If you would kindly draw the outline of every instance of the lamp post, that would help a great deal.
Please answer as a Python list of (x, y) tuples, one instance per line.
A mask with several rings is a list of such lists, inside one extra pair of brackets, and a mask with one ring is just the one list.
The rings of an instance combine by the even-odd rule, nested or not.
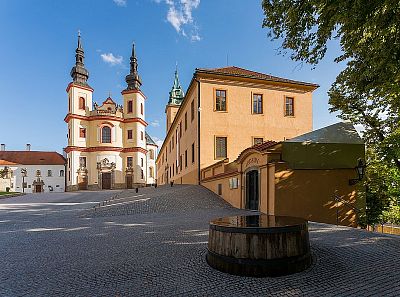
[(365, 170), (366, 166), (361, 158), (359, 158), (357, 164), (357, 165), (355, 168), (356, 172), (358, 176), (358, 178), (354, 179), (350, 179), (349, 181), (349, 185), (354, 185), (356, 184), (363, 179), (365, 174)]
[(25, 184), (25, 177), (27, 177), (27, 169), (25, 168), (21, 168), (22, 182), (23, 180), (22, 187), (23, 192), (24, 194)]

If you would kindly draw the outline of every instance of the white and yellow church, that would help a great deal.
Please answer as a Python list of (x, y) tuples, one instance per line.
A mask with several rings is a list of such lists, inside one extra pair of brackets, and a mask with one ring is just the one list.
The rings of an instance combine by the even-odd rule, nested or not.
[(126, 77), (127, 87), (121, 92), (123, 99), (123, 105), (117, 105), (110, 96), (100, 105), (93, 101), (93, 89), (88, 83), (89, 74), (84, 64), (84, 52), (79, 34), (75, 65), (71, 70), (72, 81), (68, 86), (66, 90), (68, 94), (68, 112), (64, 120), (68, 126), (68, 146), (64, 149), (67, 159), (66, 191), (81, 190), (116, 189), (140, 187), (156, 183), (155, 161), (158, 147), (146, 132), (145, 109), (146, 98), (140, 88), (142, 83), (138, 71), (138, 65), (133, 44), (130, 62), (130, 72)]

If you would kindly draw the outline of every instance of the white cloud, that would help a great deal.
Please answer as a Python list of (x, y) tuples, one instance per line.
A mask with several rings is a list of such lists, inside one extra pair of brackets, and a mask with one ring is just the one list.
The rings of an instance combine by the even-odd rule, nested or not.
[(163, 139), (157, 138), (159, 137), (151, 136), (151, 137), (158, 146), (160, 149), (163, 143)]
[(160, 123), (159, 120), (154, 120), (150, 122), (150, 125), (154, 127), (160, 127)]
[[(197, 27), (194, 22), (192, 11), (197, 8), (200, 4), (200, 0), (164, 0), (168, 7), (167, 17), (167, 21), (173, 26), (177, 33), (189, 38), (193, 42), (202, 40), (198, 33)], [(193, 28), (192, 33), (188, 36), (184, 29), (185, 28)], [(155, 0), (156, 3), (161, 3), (163, 0)]]
[(113, 0), (114, 3), (118, 6), (125, 7), (127, 4), (127, 0)]
[(123, 57), (121, 56), (115, 56), (111, 53), (105, 53), (100, 55), (103, 61), (106, 63), (110, 64), (112, 66), (117, 65), (121, 65), (123, 61)]

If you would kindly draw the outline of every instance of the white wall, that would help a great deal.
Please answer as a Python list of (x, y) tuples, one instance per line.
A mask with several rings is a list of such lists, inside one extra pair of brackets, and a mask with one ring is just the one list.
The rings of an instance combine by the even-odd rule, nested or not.
[[(9, 191), (23, 192), (22, 188), (22, 184), (23, 180), (21, 173), (21, 168), (27, 168), (27, 177), (24, 179), (27, 184), (27, 188), (25, 188), (25, 193), (33, 193), (33, 187), (32, 185), (34, 180), (37, 180), (36, 171), (39, 170), (41, 171), (41, 175), (40, 179), (44, 181), (43, 192), (65, 192), (65, 178), (66, 174), (65, 170), (64, 165), (21, 165), (18, 167), (12, 167), (13, 171), (13, 188)], [(52, 170), (52, 176), (48, 176), (48, 170)], [(64, 170), (64, 176), (60, 176), (60, 170)], [(50, 187), (52, 187), (53, 191), (50, 191)]]

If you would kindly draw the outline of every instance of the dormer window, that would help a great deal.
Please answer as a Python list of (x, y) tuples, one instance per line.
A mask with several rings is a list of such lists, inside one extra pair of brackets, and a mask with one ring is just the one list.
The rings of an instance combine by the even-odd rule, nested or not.
[(79, 97), (79, 109), (84, 110), (85, 110), (86, 105), (85, 104), (85, 98), (81, 97)]

